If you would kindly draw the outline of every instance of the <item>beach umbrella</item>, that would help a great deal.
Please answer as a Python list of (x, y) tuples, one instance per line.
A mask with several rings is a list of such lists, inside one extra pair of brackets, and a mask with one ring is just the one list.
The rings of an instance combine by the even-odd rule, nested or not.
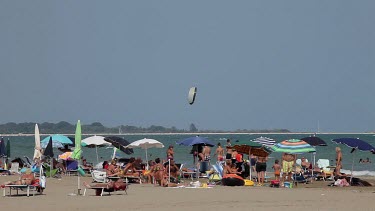
[[(214, 145), (215, 144), (211, 141), (205, 138), (198, 136), (193, 136), (195, 137), (190, 137), (182, 140), (178, 142), (176, 142), (176, 144), (186, 146), (193, 146), (193, 150), (195, 146), (197, 150), (200, 146), (208, 146), (213, 147)], [(195, 164), (195, 159), (196, 157), (194, 155), (194, 162)], [(196, 155), (198, 158), (198, 153)]]
[[(48, 143), (45, 148), (43, 155), (47, 157), (52, 158), (54, 157), (53, 148), (53, 144), (52, 137), (50, 137), (50, 139)], [(51, 168), (52, 170), (52, 165)], [(59, 143), (58, 141), (57, 143)]]
[[(327, 143), (322, 139), (318, 137), (314, 136), (309, 136), (311, 137), (305, 137), (300, 140), (302, 140), (311, 145), (312, 146), (316, 147), (317, 146), (327, 146)], [(314, 168), (316, 161), (316, 152), (314, 152), (313, 155), (313, 166), (312, 164), (313, 168), (311, 169), (315, 169)], [(313, 170), (311, 172), (313, 176)]]
[(8, 137), (6, 148), (6, 157), (9, 158), (10, 158), (11, 154), (10, 145), (10, 141)]
[[(81, 158), (82, 151), (81, 146), (81, 141), (82, 137), (81, 126), (80, 120), (77, 121), (77, 122), (75, 134), (75, 148), (73, 152), (72, 153), (71, 158), (78, 161), (78, 164)], [(80, 173), (78, 168), (78, 180), (77, 178), (78, 195), (80, 195)]]
[(126, 154), (130, 155), (130, 154), (134, 153), (133, 150), (134, 149), (128, 148), (125, 147), (130, 144), (128, 141), (122, 138), (115, 136), (111, 136), (109, 137), (105, 137), (105, 139), (104, 140), (110, 143), (116, 148), (120, 150)]
[(53, 141), (57, 141), (64, 145), (69, 145), (73, 144), (72, 140), (68, 137), (63, 135), (57, 134), (53, 135), (52, 135), (45, 138), (41, 141), (41, 143), (48, 142), (50, 138), (51, 137)]
[(165, 146), (162, 143), (154, 139), (149, 139), (145, 138), (131, 143), (127, 146), (125, 147), (130, 148), (141, 148), (145, 150), (146, 157), (147, 169), (147, 171), (149, 167), (148, 164), (148, 159), (147, 150), (150, 148), (162, 148)]
[(193, 136), (195, 137), (190, 137), (178, 142), (176, 142), (176, 144), (186, 146), (190, 146), (203, 145), (213, 147), (215, 144), (211, 141), (205, 138), (198, 136)]
[(43, 155), (47, 157), (48, 158), (50, 158), (50, 178), (52, 177), (53, 161), (54, 154), (53, 151), (53, 144), (52, 137), (50, 137), (50, 139), (46, 147), (45, 148)]
[[(53, 148), (64, 148), (64, 146), (60, 143), (62, 142), (55, 141), (51, 141), (52, 147)], [(42, 142), (41, 144), (41, 148), (46, 148), (50, 142)]]
[(309, 136), (311, 137), (305, 137), (300, 139), (311, 145), (312, 146), (327, 146), (327, 143), (325, 141), (318, 137), (314, 136)]
[[(250, 156), (252, 154), (252, 155), (260, 157), (267, 157), (270, 153), (271, 151), (263, 145), (258, 142), (256, 142), (249, 140), (251, 141), (236, 141), (236, 145), (233, 146), (234, 150), (235, 148), (237, 152), (242, 154), (246, 154)], [(250, 180), (252, 177), (252, 166), (250, 161), (250, 174)], [(249, 156), (249, 161), (250, 159), (250, 157)]]
[(343, 144), (351, 148), (352, 148), (351, 154), (352, 153), (353, 153), (352, 160), (353, 158), (352, 165), (350, 182), (352, 182), (353, 173), (354, 167), (354, 161), (355, 157), (353, 152), (357, 149), (363, 151), (374, 151), (375, 149), (375, 147), (368, 143), (358, 138), (340, 138), (336, 139), (333, 139), (332, 141), (338, 144)]
[(6, 153), (5, 142), (2, 136), (0, 143), (0, 157), (6, 157)]
[(262, 136), (257, 138), (251, 141), (254, 141), (252, 142), (258, 143), (262, 145), (268, 146), (269, 147), (273, 147), (271, 146), (275, 145), (275, 140), (267, 137), (262, 137)]
[(71, 158), (76, 160), (80, 160), (82, 151), (81, 144), (81, 127), (80, 120), (78, 120), (76, 128), (75, 137), (75, 148), (72, 154)]
[(41, 151), (42, 148), (41, 147), (40, 138), (39, 129), (37, 124), (35, 124), (35, 146), (33, 159), (35, 160), (36, 159), (40, 159), (42, 154)]
[(61, 160), (67, 160), (71, 158), (73, 152), (66, 152), (62, 154), (57, 157)]
[(112, 144), (104, 140), (106, 138), (102, 136), (95, 136), (97, 135), (89, 137), (88, 137), (82, 140), (81, 144), (82, 146), (91, 148), (95, 147), (96, 151), (97, 163), (99, 163), (98, 151), (97, 148), (100, 147), (110, 146)]
[(288, 139), (290, 140), (285, 140), (279, 143), (278, 143), (271, 147), (269, 148), (274, 152), (281, 152), (285, 153), (294, 154), (307, 153), (316, 152), (316, 149), (309, 144), (304, 141), (297, 139)]

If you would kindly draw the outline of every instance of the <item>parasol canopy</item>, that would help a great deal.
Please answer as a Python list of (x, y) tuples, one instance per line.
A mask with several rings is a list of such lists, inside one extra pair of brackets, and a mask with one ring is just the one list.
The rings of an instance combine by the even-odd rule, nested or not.
[(130, 154), (134, 153), (133, 150), (134, 149), (128, 148), (125, 147), (130, 144), (128, 141), (120, 137), (115, 136), (111, 136), (109, 137), (105, 137), (105, 139), (104, 140), (110, 143), (116, 148), (129, 155)]
[(310, 136), (312, 137), (305, 137), (300, 140), (302, 140), (311, 145), (312, 146), (327, 146), (327, 144), (324, 140), (320, 138), (315, 136)]
[(371, 151), (375, 150), (375, 147), (374, 147), (368, 143), (364, 141), (359, 139), (360, 138), (341, 138), (337, 139), (333, 139), (332, 141), (336, 143), (343, 144), (349, 147), (357, 149), (363, 151)]
[(316, 149), (309, 144), (304, 141), (297, 139), (288, 139), (290, 140), (285, 140), (281, 142), (276, 144), (270, 148), (273, 152), (282, 152), (291, 154), (308, 153), (312, 152), (316, 152)]
[(178, 142), (175, 144), (187, 146), (204, 145), (212, 147), (215, 145), (213, 142), (205, 138), (198, 136), (193, 136), (195, 137), (191, 137)]

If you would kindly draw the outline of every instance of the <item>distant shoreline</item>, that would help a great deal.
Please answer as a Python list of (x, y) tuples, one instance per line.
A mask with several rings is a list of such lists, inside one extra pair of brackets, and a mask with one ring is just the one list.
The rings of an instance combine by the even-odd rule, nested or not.
[[(225, 132), (223, 133), (121, 133), (123, 134), (116, 133), (112, 133), (84, 134), (81, 135), (85, 136), (92, 136), (96, 135), (105, 136), (116, 136), (137, 135), (146, 135), (144, 136), (151, 135), (296, 135), (300, 134), (305, 135), (311, 135), (315, 133), (307, 132), (300, 132), (278, 133), (243, 133), (229, 132)], [(356, 133), (354, 132), (327, 132), (323, 133), (317, 133), (316, 135), (322, 134), (327, 135), (334, 134), (332, 135), (342, 134), (346, 135), (347, 134), (354, 134), (367, 135), (365, 134), (371, 135), (375, 135), (375, 132)], [(0, 136), (6, 137), (13, 136), (34, 136), (34, 134), (0, 134)], [(52, 135), (54, 134), (40, 134), (40, 136), (47, 136)], [(73, 136), (76, 134), (61, 134), (64, 135), (69, 136)]]

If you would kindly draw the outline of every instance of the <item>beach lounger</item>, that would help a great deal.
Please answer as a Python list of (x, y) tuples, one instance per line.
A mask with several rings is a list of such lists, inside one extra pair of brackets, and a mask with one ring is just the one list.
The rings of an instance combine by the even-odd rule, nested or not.
[(107, 177), (107, 175), (105, 171), (93, 170), (91, 173), (93, 181), (95, 182), (102, 183), (108, 182)]
[[(28, 185), (4, 185), (3, 190), (3, 197), (8, 196), (6, 195), (6, 191), (9, 187), (9, 196), (12, 196), (12, 190), (15, 190), (17, 196), (19, 195), (19, 191), (24, 191), (26, 192), (26, 196), (28, 197), (30, 196), (30, 192), (32, 192), (32, 194), (34, 197), (36, 193), (42, 194), (46, 184), (46, 182), (45, 178), (39, 179), (41, 178), (37, 179), (36, 179), (34, 184)], [(44, 184), (41, 184), (42, 183)]]
[(67, 163), (66, 174), (69, 176), (74, 175), (72, 174), (77, 175), (78, 175), (78, 171), (77, 173), (78, 167), (78, 161), (76, 160), (67, 160), (66, 163)]
[[(85, 189), (84, 190), (83, 196), (87, 195), (86, 194), (87, 189), (90, 189), (95, 190), (97, 196), (103, 196), (103, 193), (106, 192), (109, 194), (107, 195), (111, 195), (111, 192), (119, 191), (121, 190), (116, 190), (113, 188), (109, 188), (108, 186), (104, 187), (90, 187), (84, 184)], [(128, 184), (127, 186), (126, 184), (126, 188), (124, 189), (126, 196), (127, 194)]]
[(317, 180), (321, 179), (326, 180), (333, 180), (333, 170), (334, 169), (330, 168), (330, 161), (327, 159), (319, 159), (317, 162), (318, 166), (321, 170), (321, 174), (320, 172), (316, 177)]
[(11, 165), (11, 169), (10, 167), (9, 172), (11, 172), (13, 174), (20, 174), (19, 169), (19, 163), (17, 162), (12, 162)]

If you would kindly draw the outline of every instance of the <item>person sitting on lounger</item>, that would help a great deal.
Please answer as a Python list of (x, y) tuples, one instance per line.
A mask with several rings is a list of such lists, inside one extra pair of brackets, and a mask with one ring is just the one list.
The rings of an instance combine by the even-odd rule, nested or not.
[(111, 163), (112, 164), (109, 164), (106, 170), (107, 176), (112, 177), (119, 176), (121, 173), (120, 169), (116, 164), (116, 160), (112, 160)]
[(135, 159), (133, 156), (126, 165), (124, 169), (124, 175), (126, 176), (130, 176), (139, 177), (139, 172), (137, 172), (134, 164), (135, 163)]
[[(179, 172), (179, 169), (175, 163), (174, 160), (171, 160), (170, 167), (170, 174), (171, 174), (170, 176), (177, 180)], [(167, 167), (166, 171), (169, 172), (169, 165), (167, 165)]]

